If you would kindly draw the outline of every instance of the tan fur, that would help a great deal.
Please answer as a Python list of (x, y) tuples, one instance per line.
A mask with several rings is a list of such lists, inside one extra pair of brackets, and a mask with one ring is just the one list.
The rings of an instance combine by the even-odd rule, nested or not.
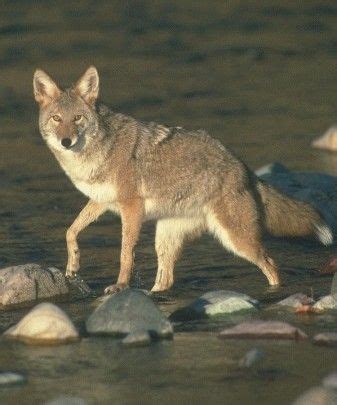
[[(88, 197), (90, 201), (67, 232), (68, 258), (67, 275), (73, 275), (79, 268), (78, 233), (107, 209), (122, 217), (122, 238), (120, 272), (116, 285), (107, 288), (106, 292), (114, 292), (126, 286), (129, 282), (133, 266), (134, 249), (138, 239), (142, 222), (151, 219), (157, 220), (156, 239), (156, 250), (158, 257), (158, 270), (153, 291), (165, 290), (172, 287), (174, 266), (185, 241), (192, 239), (207, 231), (213, 234), (225, 248), (257, 265), (265, 275), (272, 286), (279, 283), (277, 267), (262, 245), (262, 234), (266, 230), (275, 235), (300, 236), (315, 236), (328, 245), (332, 240), (331, 231), (317, 212), (307, 204), (296, 201), (287, 197), (259, 181), (249, 169), (223, 145), (203, 131), (189, 131), (179, 127), (167, 127), (154, 123), (143, 123), (124, 115), (115, 113), (107, 107), (96, 102), (99, 91), (99, 78), (95, 67), (90, 67), (72, 89), (61, 91), (47, 74), (39, 70), (34, 74), (34, 95), (40, 106), (39, 126), (41, 134), (63, 169), (77, 188)], [(62, 142), (67, 138), (69, 143)]]

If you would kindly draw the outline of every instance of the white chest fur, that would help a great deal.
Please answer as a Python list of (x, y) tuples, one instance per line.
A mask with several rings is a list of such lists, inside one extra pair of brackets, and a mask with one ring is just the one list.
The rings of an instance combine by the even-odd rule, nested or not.
[(78, 190), (79, 190), (88, 197), (92, 200), (101, 203), (112, 203), (116, 201), (117, 194), (116, 189), (113, 184), (109, 183), (90, 183), (83, 181), (74, 181), (74, 184)]

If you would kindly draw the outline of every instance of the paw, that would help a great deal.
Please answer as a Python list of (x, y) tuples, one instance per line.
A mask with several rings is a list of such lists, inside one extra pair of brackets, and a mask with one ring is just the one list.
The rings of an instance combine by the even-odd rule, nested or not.
[(111, 295), (119, 292), (129, 287), (125, 284), (113, 284), (113, 285), (106, 287), (104, 291), (104, 294), (108, 294)]
[(66, 271), (66, 275), (65, 273), (66, 278), (75, 278), (77, 275), (78, 269), (76, 270), (67, 268)]
[(157, 292), (168, 291), (166, 290), (170, 289), (171, 285), (168, 285), (158, 284), (157, 283), (152, 287), (151, 292)]

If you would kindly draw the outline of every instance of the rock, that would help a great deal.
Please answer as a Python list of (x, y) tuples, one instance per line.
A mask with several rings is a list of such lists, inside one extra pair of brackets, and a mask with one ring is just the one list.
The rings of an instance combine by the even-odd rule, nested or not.
[(91, 294), (88, 293), (89, 287), (82, 281), (81, 283), (74, 281), (69, 282), (61, 271), (53, 267), (43, 267), (37, 264), (24, 264), (0, 269), (0, 305), (5, 306), (19, 304), (25, 302), (30, 302), (46, 298), (68, 294), (70, 293), (77, 298), (84, 298)]
[(258, 306), (258, 301), (245, 294), (224, 290), (217, 290), (206, 293), (186, 307), (176, 311), (171, 315), (170, 319), (177, 320), (182, 320), (195, 319), (203, 317), (209, 317), (217, 315), (225, 315), (235, 313), (242, 311), (247, 311), (256, 310)]
[(135, 332), (142, 331), (146, 331), (150, 333), (151, 337), (160, 338), (168, 338), (173, 336), (173, 328), (170, 322), (157, 307), (150, 298), (141, 291), (129, 288), (111, 296), (98, 307), (95, 310), (88, 319), (86, 323), (87, 332), (94, 334), (125, 335)]
[(304, 201), (312, 205), (319, 210), (327, 222), (333, 230), (337, 231), (337, 177), (320, 173), (306, 172), (281, 171), (263, 172), (259, 177), (277, 189), (289, 196), (299, 200)]
[(18, 384), (22, 384), (26, 382), (26, 377), (20, 374), (12, 372), (0, 372), (0, 386), (13, 385)]
[(335, 371), (327, 376), (322, 380), (322, 384), (325, 388), (330, 389), (337, 390), (337, 374)]
[(40, 299), (68, 293), (68, 289), (65, 277), (63, 275), (59, 270), (53, 267), (45, 268), (37, 264), (27, 264), (23, 265), (15, 266), (0, 269), (0, 305), (12, 305), (27, 301), (32, 301)]
[(307, 335), (299, 329), (285, 322), (277, 321), (270, 321), (254, 320), (241, 323), (233, 327), (223, 330), (218, 337), (226, 339), (236, 338), (259, 339), (290, 339), (299, 340), (306, 339)]
[(313, 341), (313, 343), (318, 344), (316, 345), (331, 346), (337, 346), (337, 332), (322, 332), (324, 333), (320, 333), (314, 336)]
[(251, 368), (254, 364), (254, 366), (258, 363), (265, 357), (265, 353), (259, 349), (255, 348), (248, 351), (239, 362), (239, 366), (245, 368)]
[(34, 307), (17, 325), (16, 325), (7, 330), (4, 335), (7, 337), (21, 340), (27, 343), (38, 343), (46, 344), (63, 343), (77, 340), (79, 337), (78, 333), (68, 316), (59, 308), (53, 304), (49, 303), (42, 303)]
[(313, 308), (315, 311), (319, 311), (328, 310), (337, 309), (337, 302), (336, 298), (332, 295), (327, 295), (318, 300), (313, 306)]
[(303, 306), (304, 305), (310, 305), (314, 303), (314, 300), (306, 295), (301, 293), (296, 293), (284, 299), (277, 303), (278, 306), (284, 306), (288, 307), (295, 308), (295, 309)]
[(289, 169), (288, 169), (283, 165), (280, 163), (276, 162), (264, 166), (254, 171), (257, 176), (267, 175), (265, 174), (285, 173), (289, 173)]
[(293, 405), (337, 405), (337, 393), (332, 390), (329, 390), (323, 387), (319, 387), (314, 387), (307, 391), (303, 394), (297, 399), (293, 403)]
[(147, 346), (151, 344), (152, 340), (150, 335), (148, 331), (136, 331), (129, 334), (122, 340), (122, 344), (129, 347)]
[(88, 404), (88, 402), (81, 398), (68, 396), (60, 396), (44, 404), (46, 405), (84, 405)]
[(337, 151), (337, 126), (332, 126), (321, 136), (317, 138), (312, 141), (312, 146), (315, 148), (328, 150), (333, 151)]

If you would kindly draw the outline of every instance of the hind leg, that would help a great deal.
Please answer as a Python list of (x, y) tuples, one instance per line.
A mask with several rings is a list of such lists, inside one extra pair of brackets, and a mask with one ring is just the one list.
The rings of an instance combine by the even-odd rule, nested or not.
[(184, 241), (188, 238), (190, 240), (200, 235), (205, 228), (204, 222), (202, 219), (194, 218), (170, 218), (157, 221), (155, 244), (158, 260), (158, 268), (155, 283), (151, 291), (155, 292), (167, 290), (173, 285), (174, 279), (173, 273), (175, 264), (181, 253)]
[(247, 191), (241, 193), (230, 203), (224, 203), (223, 200), (213, 205), (210, 210), (207, 216), (207, 223), (209, 231), (217, 237), (225, 248), (239, 256), (246, 259), (260, 268), (271, 286), (278, 285), (280, 281), (277, 267), (272, 259), (266, 252), (261, 242), (262, 231), (256, 203), (252, 195)]

